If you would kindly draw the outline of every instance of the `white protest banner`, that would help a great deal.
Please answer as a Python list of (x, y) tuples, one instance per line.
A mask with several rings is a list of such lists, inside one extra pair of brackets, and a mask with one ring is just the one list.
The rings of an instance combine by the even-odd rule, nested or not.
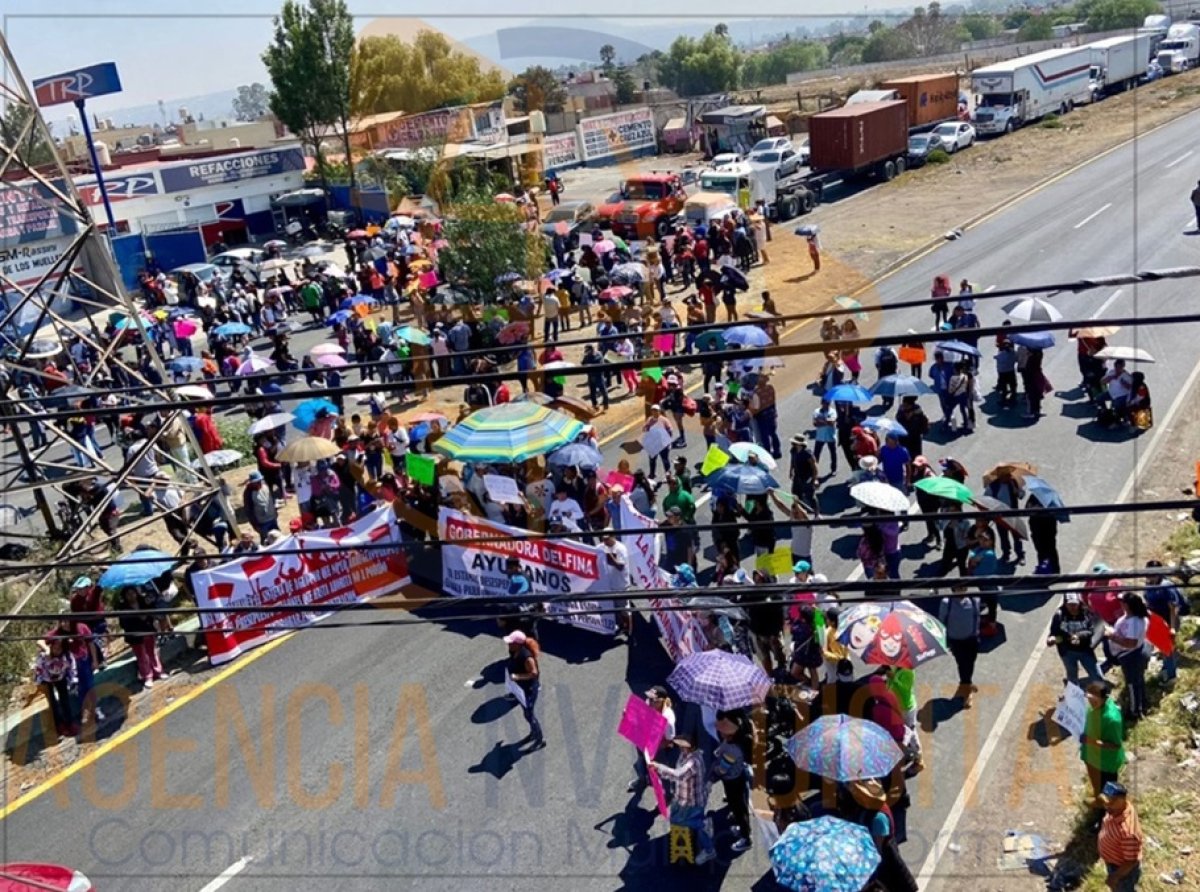
[[(662, 541), (655, 522), (634, 509), (627, 495), (621, 499), (619, 525), (629, 553), (629, 571), (633, 588), (647, 590), (657, 589), (668, 590), (671, 586), (671, 576), (658, 565)], [(678, 597), (649, 598), (648, 605), (660, 630), (662, 643), (672, 660), (677, 661), (684, 656), (705, 650), (706, 640), (702, 628), (691, 612), (683, 609), (684, 604)]]
[(505, 676), (505, 686), (508, 693), (514, 696), (522, 707), (526, 707), (527, 703), (523, 688), (513, 680), (506, 669)]
[(670, 447), (672, 441), (671, 436), (667, 429), (661, 422), (654, 425), (642, 434), (642, 444), (648, 456), (657, 456)]
[[(518, 557), (533, 593), (552, 596), (575, 595), (585, 596), (598, 588), (603, 578), (603, 554), (600, 549), (570, 540), (546, 540), (529, 537), (527, 530), (493, 522), (442, 506), (439, 513), (439, 537), (442, 541), (443, 591), (451, 597), (508, 597), (510, 583), (504, 569), (508, 557)], [(609, 607), (611, 603), (592, 600), (556, 601), (548, 607), (547, 617), (605, 634), (616, 634), (615, 615), (587, 612)], [(522, 538), (472, 544), (472, 540), (516, 536)]]
[(1087, 709), (1088, 705), (1085, 693), (1082, 688), (1075, 684), (1068, 683), (1057, 705), (1052, 719), (1076, 738), (1081, 737), (1084, 733)]
[[(210, 661), (215, 665), (228, 662), (246, 651), (292, 629), (312, 624), (327, 615), (331, 605), (362, 602), (397, 592), (410, 581), (407, 561), (391, 507), (380, 508), (344, 527), (307, 532), (285, 538), (271, 548), (195, 574), (197, 606), (203, 608), (258, 607), (257, 611), (202, 615)], [(347, 548), (356, 545), (370, 545), (369, 550)], [(278, 551), (299, 551), (291, 554), (274, 554)], [(312, 610), (296, 611), (298, 605)]]
[(502, 504), (522, 504), (523, 501), (515, 479), (501, 475), (487, 474), (483, 476), (483, 480), (487, 494), (493, 501)]

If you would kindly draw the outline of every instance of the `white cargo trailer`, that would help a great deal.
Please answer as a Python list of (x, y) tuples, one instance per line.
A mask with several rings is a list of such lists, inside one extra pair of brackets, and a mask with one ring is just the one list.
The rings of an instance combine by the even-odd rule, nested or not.
[(972, 91), (976, 97), (974, 122), (979, 135), (995, 135), (1009, 132), (1053, 112), (1065, 114), (1075, 106), (1090, 101), (1091, 95), (1089, 76), (1091, 65), (1091, 50), (1086, 46), (1048, 50), (977, 69), (971, 73)]

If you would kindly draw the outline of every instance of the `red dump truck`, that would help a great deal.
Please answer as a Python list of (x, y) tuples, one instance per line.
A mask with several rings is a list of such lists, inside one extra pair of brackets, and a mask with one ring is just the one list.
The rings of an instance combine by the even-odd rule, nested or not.
[(811, 171), (816, 175), (839, 174), (843, 179), (867, 176), (890, 180), (906, 169), (909, 129), (907, 103), (901, 100), (874, 102), (860, 102), (811, 116), (808, 120)]
[(956, 120), (958, 111), (959, 79), (956, 73), (925, 74), (888, 80), (879, 84), (880, 90), (894, 90), (907, 104), (909, 128), (928, 128), (942, 122)]

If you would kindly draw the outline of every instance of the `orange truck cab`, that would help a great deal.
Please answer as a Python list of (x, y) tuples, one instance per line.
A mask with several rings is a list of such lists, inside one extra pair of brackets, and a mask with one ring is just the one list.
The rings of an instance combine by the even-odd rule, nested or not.
[(682, 211), (687, 195), (681, 177), (674, 173), (652, 172), (632, 176), (625, 180), (622, 190), (625, 198), (620, 210), (612, 218), (612, 233), (622, 238), (629, 239), (661, 238), (669, 233), (672, 220)]

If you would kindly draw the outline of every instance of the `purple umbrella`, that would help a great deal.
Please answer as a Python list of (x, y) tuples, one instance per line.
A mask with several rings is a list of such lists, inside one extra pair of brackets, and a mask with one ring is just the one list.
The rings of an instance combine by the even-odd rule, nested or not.
[(681, 659), (667, 681), (683, 700), (720, 710), (736, 709), (762, 703), (772, 683), (764, 670), (743, 655), (714, 650), (689, 655)]

